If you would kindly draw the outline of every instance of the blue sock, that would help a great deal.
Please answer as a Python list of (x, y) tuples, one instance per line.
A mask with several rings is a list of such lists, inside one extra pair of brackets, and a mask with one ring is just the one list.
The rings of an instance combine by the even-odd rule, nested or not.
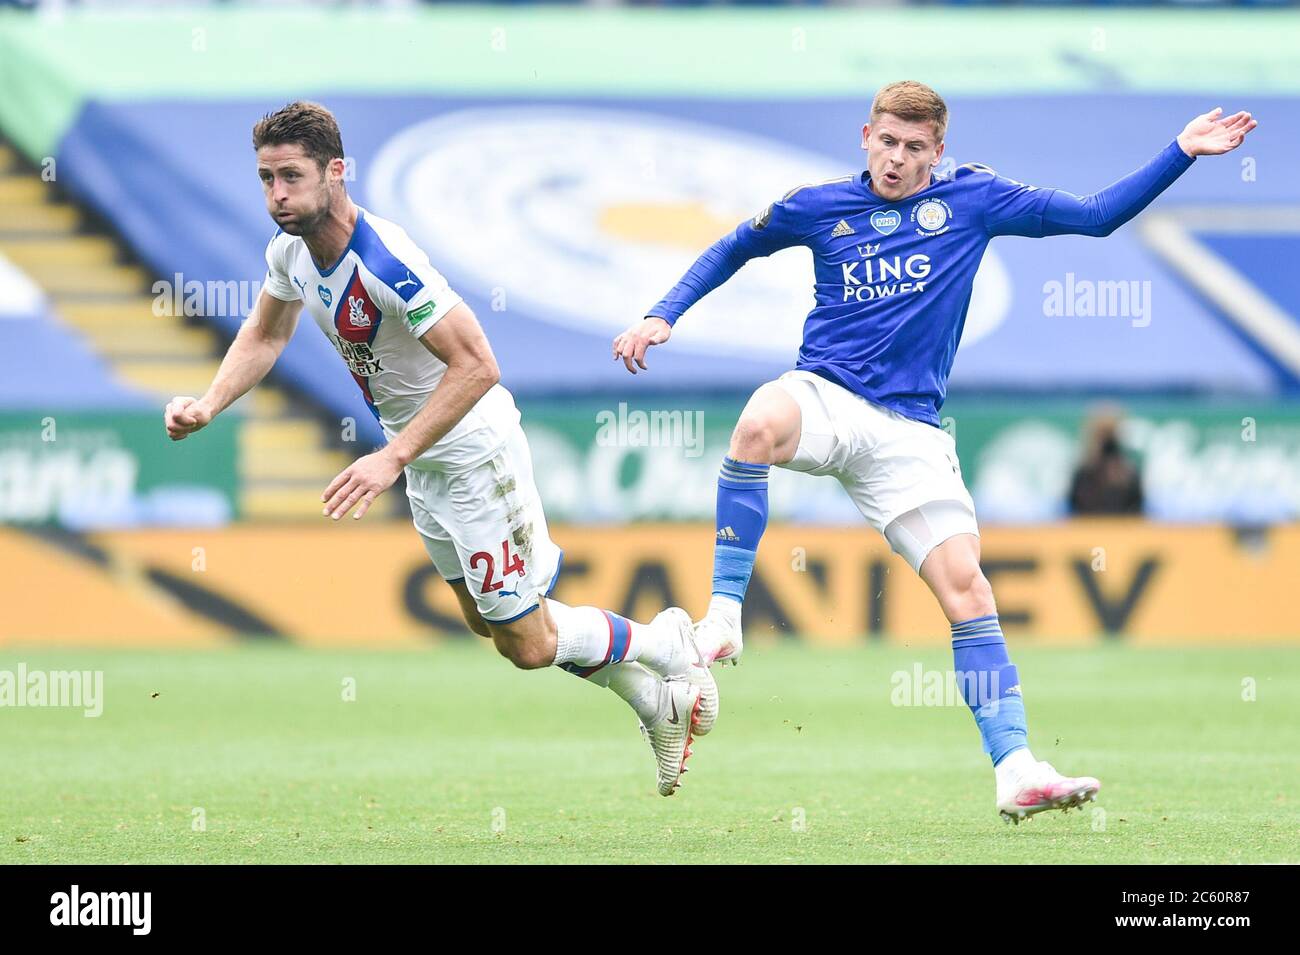
[(725, 457), (718, 481), (716, 516), (717, 531), (714, 562), (713, 593), (742, 602), (752, 573), (757, 547), (766, 526), (768, 513), (768, 481), (769, 465), (745, 463)]
[(952, 625), (954, 668), (965, 700), (972, 710), (987, 753), (996, 767), (1010, 753), (1027, 746), (1027, 726), (1017, 668), (1010, 662), (997, 614), (992, 614)]

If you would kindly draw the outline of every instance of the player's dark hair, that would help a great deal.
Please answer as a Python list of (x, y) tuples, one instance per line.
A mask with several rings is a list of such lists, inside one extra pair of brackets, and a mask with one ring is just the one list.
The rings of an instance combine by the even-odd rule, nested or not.
[(887, 113), (912, 122), (931, 121), (935, 123), (937, 142), (943, 142), (946, 134), (948, 115), (946, 104), (936, 91), (924, 84), (911, 80), (892, 83), (880, 89), (874, 98), (870, 114), (870, 122), (875, 123), (880, 114)]
[(333, 158), (344, 158), (339, 126), (333, 114), (325, 107), (312, 102), (296, 101), (262, 117), (253, 128), (253, 145), (255, 150), (268, 145), (298, 144), (322, 171)]

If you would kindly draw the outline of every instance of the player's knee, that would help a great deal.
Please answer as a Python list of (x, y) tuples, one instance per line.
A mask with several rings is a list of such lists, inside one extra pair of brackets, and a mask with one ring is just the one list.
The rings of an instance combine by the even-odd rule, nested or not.
[(776, 430), (771, 421), (760, 413), (745, 412), (739, 420), (733, 432), (730, 449), (730, 456), (734, 459), (754, 463), (770, 463), (775, 450), (777, 439)]
[(972, 561), (969, 565), (963, 565), (956, 569), (950, 582), (953, 595), (962, 605), (967, 619), (996, 612), (992, 586), (976, 561)]

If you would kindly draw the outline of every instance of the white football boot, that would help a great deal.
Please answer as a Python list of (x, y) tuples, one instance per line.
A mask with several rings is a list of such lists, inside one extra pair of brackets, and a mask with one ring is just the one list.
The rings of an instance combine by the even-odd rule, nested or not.
[(1099, 780), (1091, 777), (1067, 777), (1060, 774), (1046, 760), (1029, 764), (1023, 772), (1009, 774), (1009, 778), (999, 781), (997, 792), (997, 809), (1004, 821), (1018, 825), (1020, 821), (1047, 810), (1058, 809), (1065, 811), (1095, 800), (1100, 788)]
[(658, 792), (664, 796), (671, 796), (681, 784), (682, 777), (687, 771), (686, 762), (692, 753), (693, 732), (701, 703), (700, 687), (682, 678), (663, 681), (663, 696), (659, 713), (649, 725), (641, 724), (641, 730), (655, 755)]
[(743, 652), (743, 639), (740, 618), (740, 605), (736, 602), (715, 595), (711, 601), (709, 610), (703, 618), (695, 624), (695, 642), (706, 664), (711, 666), (716, 661), (728, 662), (735, 666)]
[(676, 648), (670, 663), (661, 674), (666, 681), (685, 681), (697, 687), (701, 693), (693, 730), (695, 736), (705, 736), (713, 729), (719, 710), (719, 697), (717, 685), (695, 641), (695, 629), (687, 612), (681, 608), (673, 607), (659, 613), (651, 622), (650, 626), (666, 629), (670, 634), (670, 639), (676, 641)]

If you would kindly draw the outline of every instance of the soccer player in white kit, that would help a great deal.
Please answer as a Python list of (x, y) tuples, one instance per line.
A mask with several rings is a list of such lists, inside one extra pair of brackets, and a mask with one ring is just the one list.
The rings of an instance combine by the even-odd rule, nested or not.
[(612, 690), (633, 707), (655, 754), (659, 793), (670, 796), (680, 784), (693, 738), (711, 730), (718, 709), (717, 688), (694, 643), (690, 618), (681, 608), (669, 608), (644, 625), (594, 607), (570, 607), (549, 597), (560, 572), (562, 552), (551, 539), (533, 476), (530, 452), (512, 396), (500, 383), (495, 358), (474, 314), (400, 227), (359, 208), (345, 192), (342, 138), (333, 114), (318, 104), (294, 102), (263, 118), (252, 130), (268, 211), (279, 228), (266, 249), (267, 275), (259, 297), (203, 397), (174, 397), (165, 410), (165, 428), (174, 441), (194, 433), (263, 379), (288, 342), (304, 309), (336, 347), (389, 441), (383, 448), (360, 458), (333, 479), (322, 495), (324, 516), (360, 518), (404, 470), (414, 524), (437, 570), (453, 589), (470, 629), (493, 640), (500, 653), (523, 670), (555, 665)]

